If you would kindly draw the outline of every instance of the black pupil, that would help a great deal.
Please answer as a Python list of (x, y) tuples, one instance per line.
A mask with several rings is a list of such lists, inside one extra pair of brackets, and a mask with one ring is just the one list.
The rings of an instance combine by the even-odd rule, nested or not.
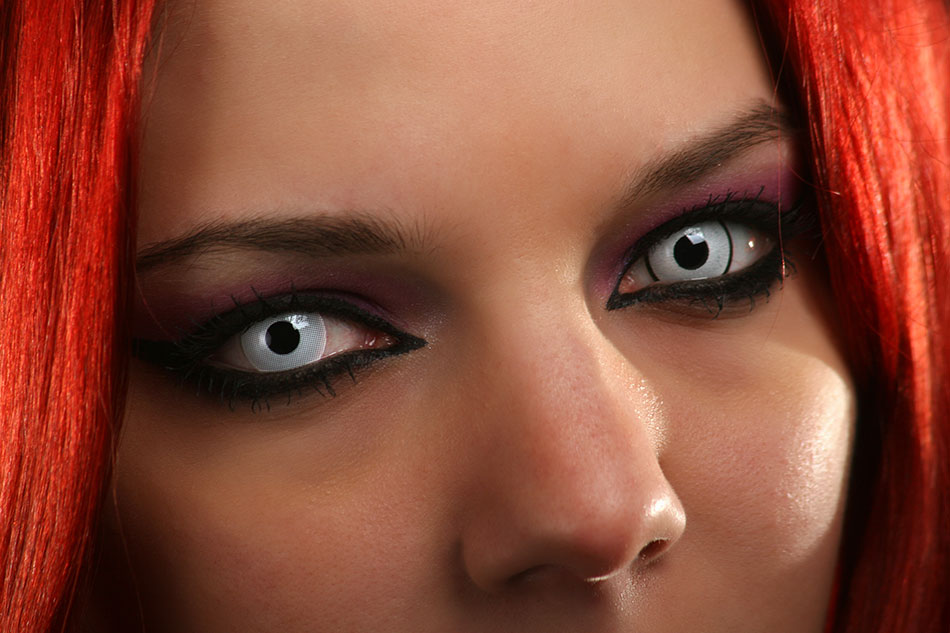
[(284, 355), (289, 354), (296, 350), (300, 341), (300, 335), (298, 330), (289, 321), (278, 321), (267, 328), (265, 339), (266, 344), (273, 353)]
[(700, 241), (694, 244), (690, 237), (685, 235), (678, 240), (674, 247), (674, 257), (678, 265), (687, 270), (695, 270), (703, 266), (708, 261), (709, 249), (708, 245), (700, 233)]

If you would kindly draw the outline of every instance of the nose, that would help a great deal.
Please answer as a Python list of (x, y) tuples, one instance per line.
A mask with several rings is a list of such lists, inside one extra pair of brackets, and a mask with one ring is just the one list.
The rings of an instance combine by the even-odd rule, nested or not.
[(543, 581), (601, 581), (622, 572), (640, 570), (668, 553), (684, 531), (686, 513), (660, 466), (653, 432), (661, 409), (632, 366), (607, 344), (592, 344), (599, 336), (580, 332), (558, 337), (556, 346), (539, 330), (497, 347), (504, 357), (495, 359), (480, 388), (480, 402), (470, 428), (478, 429), (469, 454), (478, 456), (467, 494), (467, 508), (461, 537), (462, 563), (470, 580), (486, 592), (496, 593), (529, 582), (535, 586)]

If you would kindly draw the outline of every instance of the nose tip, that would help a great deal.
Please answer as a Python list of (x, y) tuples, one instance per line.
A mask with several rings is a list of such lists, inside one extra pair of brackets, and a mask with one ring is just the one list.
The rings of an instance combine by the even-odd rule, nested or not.
[(649, 565), (662, 557), (681, 537), (685, 528), (686, 520), (685, 514), (679, 501), (674, 495), (670, 494), (655, 498), (648, 511), (646, 520), (654, 523), (655, 536), (639, 549), (637, 556), (637, 564), (643, 566)]
[[(478, 405), (468, 410), (470, 435), (466, 450), (461, 452), (459, 509), (461, 561), (470, 580), (485, 592), (495, 593), (526, 584), (545, 586), (541, 581), (595, 583), (625, 572), (644, 570), (668, 554), (685, 529), (685, 515), (680, 501), (660, 466), (660, 452), (654, 433), (658, 414), (648, 386), (631, 391), (630, 386), (637, 378), (633, 366), (604, 341), (597, 328), (579, 329), (555, 320), (535, 322), (531, 329), (520, 323), (520, 337), (509, 337), (500, 349), (502, 370), (487, 373)], [(548, 345), (554, 329), (559, 335), (557, 347)]]
[[(472, 582), (486, 593), (500, 593), (516, 587), (562, 586), (566, 583), (598, 583), (625, 572), (633, 573), (651, 566), (668, 553), (685, 530), (685, 515), (676, 496), (668, 486), (659, 487), (645, 504), (619, 506), (606, 499), (591, 499), (586, 508), (579, 505), (569, 508), (578, 514), (572, 516), (566, 507), (561, 515), (534, 513), (529, 521), (518, 521), (517, 514), (507, 513), (508, 524), (497, 523), (480, 533), (468, 533), (463, 543), (463, 563)], [(643, 499), (636, 490), (630, 497)]]

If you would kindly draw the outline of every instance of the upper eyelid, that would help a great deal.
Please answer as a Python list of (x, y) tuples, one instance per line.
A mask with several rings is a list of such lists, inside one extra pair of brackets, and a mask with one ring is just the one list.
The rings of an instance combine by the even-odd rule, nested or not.
[[(793, 204), (785, 205), (780, 201), (764, 199), (760, 196), (743, 198), (736, 198), (734, 193), (728, 193), (719, 200), (711, 197), (709, 203), (696, 206), (663, 223), (647, 232), (635, 242), (622, 259), (606, 303), (607, 309), (612, 310), (629, 305), (628, 298), (637, 296), (659, 286), (684, 289), (688, 284), (708, 284), (710, 280), (673, 282), (666, 284), (653, 284), (629, 293), (621, 293), (620, 288), (624, 278), (633, 265), (647, 253), (652, 246), (681, 229), (707, 220), (730, 221), (743, 224), (766, 232), (777, 238), (773, 251), (778, 250), (783, 261), (788, 261), (785, 255), (784, 242), (801, 237), (820, 237), (820, 230), (815, 213), (809, 211), (813, 197), (807, 189), (796, 197)], [(745, 276), (750, 274), (744, 269), (736, 273), (728, 273), (719, 279)]]
[[(781, 223), (781, 215), (777, 203), (764, 200), (759, 197), (749, 198), (735, 198), (733, 194), (728, 194), (720, 200), (712, 198), (706, 203), (695, 206), (645, 233), (625, 253), (620, 273), (616, 276), (618, 284), (631, 266), (648, 252), (654, 245), (683, 228), (709, 220), (728, 220), (744, 223), (764, 230), (777, 229)], [(750, 211), (755, 207), (764, 207), (768, 210), (775, 210), (775, 223), (771, 226), (763, 226), (761, 219), (753, 216), (745, 217), (723, 217), (723, 212), (727, 209), (732, 216), (741, 215), (743, 211)]]
[[(385, 320), (341, 298), (313, 293), (296, 292), (274, 297), (258, 297), (258, 301), (243, 303), (235, 302), (235, 308), (211, 317), (196, 328), (176, 341), (169, 341), (160, 344), (174, 347), (181, 363), (192, 363), (199, 362), (236, 335), (244, 331), (252, 324), (268, 317), (296, 311), (318, 312), (326, 316), (354, 322), (372, 329), (376, 329), (399, 340), (416, 339)], [(153, 343), (145, 340), (138, 341), (140, 349), (143, 343)]]
[(760, 222), (756, 222), (754, 218), (723, 218), (723, 207), (728, 207), (733, 215), (737, 215), (743, 205), (748, 208), (763, 205), (776, 210), (776, 225), (780, 222), (777, 203), (763, 201), (759, 197), (735, 199), (731, 193), (717, 201), (711, 197), (707, 203), (695, 206), (645, 233), (624, 254), (621, 266), (613, 285), (613, 293), (616, 293), (621, 282), (633, 264), (646, 255), (653, 246), (683, 228), (709, 220), (721, 220), (744, 221), (759, 228)]
[[(250, 324), (272, 316), (298, 311), (318, 312), (325, 316), (346, 320), (355, 321), (392, 334), (400, 334), (399, 330), (393, 326), (386, 320), (363, 309), (346, 300), (317, 293), (293, 293), (276, 297), (259, 297), (258, 301), (236, 305), (234, 309), (214, 317), (201, 328), (214, 327), (214, 322), (221, 319), (231, 319), (238, 314)], [(242, 328), (236, 328), (235, 332), (242, 331)], [(251, 312), (257, 310), (257, 315)]]
[[(252, 406), (271, 397), (300, 392), (303, 387), (317, 385), (316, 390), (322, 393), (320, 385), (330, 394), (335, 395), (329, 382), (341, 374), (349, 373), (352, 378), (354, 371), (373, 364), (387, 357), (400, 355), (427, 346), (426, 340), (400, 330), (385, 320), (339, 298), (297, 293), (297, 298), (301, 300), (295, 308), (284, 305), (269, 305), (266, 297), (255, 303), (237, 306), (226, 315), (241, 315), (241, 310), (256, 306), (260, 314), (247, 316), (252, 320), (268, 312), (279, 314), (291, 312), (295, 310), (330, 313), (336, 317), (354, 321), (392, 336), (394, 343), (384, 348), (355, 349), (338, 353), (299, 368), (279, 372), (263, 373), (213, 366), (208, 360), (215, 350), (242, 330), (244, 326), (227, 328), (203, 341), (197, 339), (215, 329), (215, 321), (225, 315), (214, 317), (201, 326), (203, 331), (191, 334), (176, 342), (159, 342), (136, 338), (134, 350), (136, 356), (161, 366), (179, 376), (180, 382), (194, 384), (198, 391), (220, 391), (221, 398), (228, 401), (232, 409), (236, 400), (251, 400)], [(289, 297), (281, 296), (277, 300), (284, 304), (290, 303)], [(278, 303), (271, 297), (271, 303)]]
[[(292, 304), (295, 297), (311, 297), (321, 305), (312, 311), (324, 312), (330, 316), (358, 322), (398, 337), (406, 334), (385, 319), (359, 308), (350, 302), (331, 295), (325, 295), (323, 289), (312, 292), (294, 290), (288, 293), (271, 297), (262, 296), (255, 292), (257, 300), (241, 303), (235, 300), (233, 308), (209, 318), (179, 340), (219, 338), (222, 344), (229, 337), (241, 331), (256, 320), (301, 308)], [(695, 205), (648, 231), (638, 239), (623, 255), (621, 267), (616, 282), (620, 281), (630, 266), (658, 242), (684, 227), (710, 219), (719, 220), (727, 207), (730, 215), (735, 215), (743, 209), (762, 207), (775, 212), (772, 226), (762, 228), (775, 229), (782, 223), (779, 216), (789, 214), (788, 210), (779, 213), (779, 202), (762, 199), (763, 186), (756, 195), (745, 195), (729, 192), (719, 197), (710, 197), (706, 202)], [(759, 228), (763, 223), (761, 210), (755, 217), (735, 219)], [(228, 327), (222, 328), (222, 320)]]

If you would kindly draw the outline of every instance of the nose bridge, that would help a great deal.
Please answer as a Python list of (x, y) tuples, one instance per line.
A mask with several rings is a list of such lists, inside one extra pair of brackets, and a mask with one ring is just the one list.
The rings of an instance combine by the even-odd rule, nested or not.
[(495, 394), (493, 415), (509, 421), (509, 439), (515, 446), (524, 442), (532, 453), (566, 454), (568, 464), (583, 459), (603, 462), (633, 435), (639, 435), (634, 427), (618, 420), (619, 409), (635, 407), (636, 403), (626, 398), (618, 384), (633, 378), (631, 369), (612, 362), (593, 328), (558, 322), (566, 319), (556, 315), (525, 324), (531, 332), (506, 345), (497, 365), (504, 374), (505, 382), (490, 391)]
[(498, 456), (520, 465), (522, 479), (536, 490), (547, 486), (556, 487), (560, 494), (539, 501), (554, 504), (569, 502), (574, 507), (590, 504), (621, 503), (617, 496), (629, 497), (630, 486), (642, 487), (661, 476), (650, 431), (654, 424), (646, 418), (657, 415), (648, 394), (633, 387), (639, 380), (636, 368), (621, 358), (593, 325), (578, 325), (578, 319), (552, 315), (531, 323), (532, 332), (504, 347), (504, 354), (497, 364), (501, 372), (499, 384), (487, 391), (494, 394), (489, 415), (505, 428), (499, 432)]
[(582, 579), (600, 578), (633, 564), (652, 542), (673, 543), (682, 530), (683, 512), (659, 465), (650, 429), (656, 412), (647, 390), (635, 388), (638, 378), (635, 366), (623, 359), (587, 315), (566, 308), (541, 310), (536, 304), (531, 315), (513, 321), (517, 326), (505, 329), (485, 362), (492, 364), (477, 426), (484, 432), (487, 449), (464, 548), (470, 576), (485, 588), (495, 588), (527, 571), (556, 569)]
[(624, 358), (596, 325), (582, 300), (564, 300), (559, 297), (543, 298), (536, 296), (532, 305), (493, 320), (495, 342), (484, 355), (491, 384), (484, 390), (489, 416), (512, 420), (509, 430), (512, 434), (530, 436), (530, 445), (556, 452), (566, 450), (573, 455), (592, 454), (605, 459), (632, 441), (651, 451), (648, 418), (658, 414), (648, 389), (636, 387), (644, 382), (634, 359)]

